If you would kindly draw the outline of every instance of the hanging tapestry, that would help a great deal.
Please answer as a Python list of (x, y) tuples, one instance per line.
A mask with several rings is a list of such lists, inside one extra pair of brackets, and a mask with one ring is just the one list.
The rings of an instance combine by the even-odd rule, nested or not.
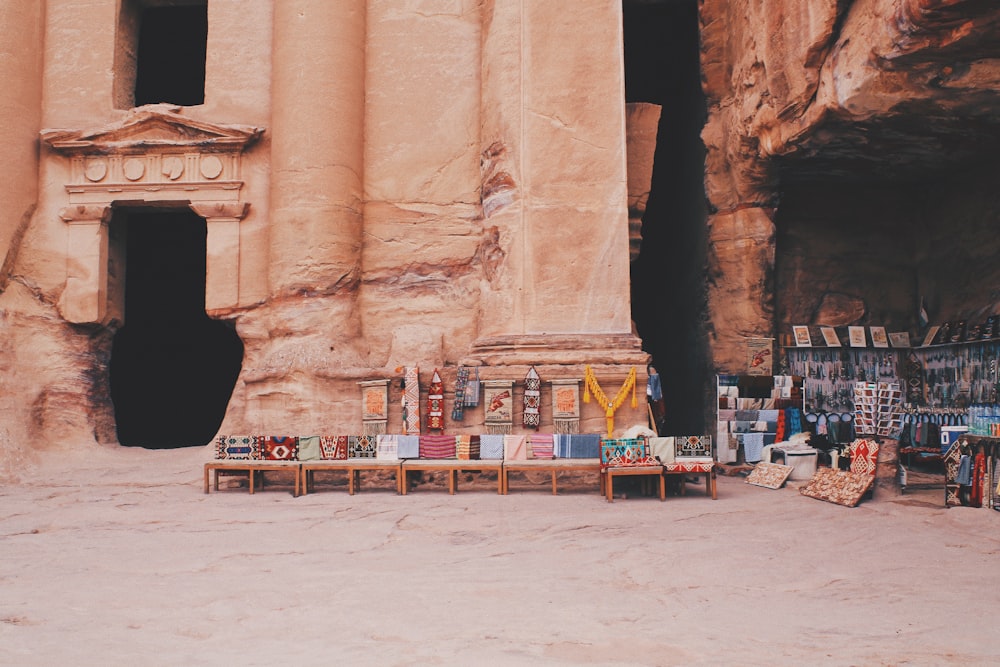
[(215, 458), (227, 460), (257, 460), (261, 458), (259, 442), (258, 436), (247, 435), (237, 436), (231, 436), (221, 435), (216, 441), (216, 447)]
[(462, 366), (458, 367), (455, 388), (455, 397), (452, 414), (452, 420), (458, 422), (462, 421), (464, 417), (465, 395), (469, 379), (469, 368)]
[(580, 420), (579, 391), (580, 379), (561, 379), (552, 381), (552, 414), (555, 433), (563, 434), (578, 433)]
[(398, 460), (398, 440), (399, 436), (383, 434), (377, 436), (376, 459), (383, 460)]
[(298, 460), (303, 461), (317, 460), (321, 458), (321, 453), (320, 436), (312, 435), (314, 436), (299, 436), (298, 441)]
[(623, 384), (616, 394), (614, 398), (610, 398), (604, 393), (597, 380), (591, 367), (588, 364), (585, 368), (585, 385), (584, 402), (589, 404), (591, 392), (599, 404), (604, 408), (607, 425), (607, 437), (611, 438), (614, 428), (614, 415), (624, 402), (627, 395), (632, 392), (631, 407), (636, 408), (638, 403), (635, 395), (636, 367), (631, 368)]
[(419, 371), (417, 367), (406, 367), (403, 382), (402, 407), (403, 423), (403, 434), (418, 435), (420, 431), (419, 388)]
[(439, 431), (444, 429), (444, 423), (443, 412), (444, 408), (443, 393), (443, 384), (437, 369), (435, 368), (433, 372), (431, 381), (428, 388), (426, 426), (428, 431), (435, 430)]
[(359, 383), (362, 393), (362, 411), (363, 433), (367, 435), (377, 435), (386, 433), (388, 418), (388, 379), (380, 380), (364, 381)]
[(525, 427), (532, 428), (538, 428), (540, 424), (540, 415), (539, 411), (540, 401), (540, 392), (541, 382), (540, 377), (534, 367), (532, 366), (526, 375), (524, 382), (523, 409), (523, 423)]
[(464, 396), (464, 407), (476, 407), (479, 405), (481, 388), (481, 382), (479, 372), (479, 367), (474, 367), (474, 376), (469, 379), (465, 387)]
[(293, 436), (267, 436), (260, 439), (260, 443), (261, 459), (271, 461), (293, 461), (297, 459), (298, 439)]
[(348, 458), (348, 436), (320, 436), (321, 457), (325, 460), (343, 460)]
[(513, 382), (509, 380), (492, 380), (484, 382), (484, 419), (487, 433), (511, 434), (513, 421), (512, 415), (513, 391)]

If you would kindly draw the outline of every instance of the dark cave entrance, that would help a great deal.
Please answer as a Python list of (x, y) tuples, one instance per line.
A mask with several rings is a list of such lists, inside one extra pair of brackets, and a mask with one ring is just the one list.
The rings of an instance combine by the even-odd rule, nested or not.
[(662, 0), (658, 2), (627, 0), (623, 3), (626, 102), (651, 102), (662, 106), (654, 160), (651, 189), (643, 221), (641, 251), (631, 267), (633, 321), (655, 368), (661, 376), (667, 411), (661, 430), (665, 435), (704, 433), (707, 389), (711, 384), (707, 344), (705, 337), (707, 212), (704, 190), (705, 153), (700, 135), (706, 119), (705, 102), (701, 87), (698, 4), (696, 0)]
[(126, 268), (125, 279), (125, 324), (114, 336), (110, 365), (110, 388), (120, 445), (157, 449), (207, 445), (219, 429), (242, 364), (243, 343), (230, 324), (209, 318), (205, 312), (207, 222), (187, 209), (134, 209), (116, 211), (112, 223), (112, 236), (125, 239)]

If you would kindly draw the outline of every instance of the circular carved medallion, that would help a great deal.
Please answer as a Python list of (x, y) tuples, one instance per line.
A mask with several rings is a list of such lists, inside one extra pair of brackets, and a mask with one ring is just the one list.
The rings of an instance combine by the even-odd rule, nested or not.
[(221, 160), (217, 156), (209, 155), (202, 158), (200, 162), (200, 170), (202, 175), (209, 180), (217, 178), (221, 174), (223, 167)]
[(131, 181), (135, 181), (143, 177), (145, 166), (143, 160), (133, 158), (125, 161), (123, 165), (123, 173), (126, 178)]
[(88, 180), (92, 182), (97, 182), (101, 180), (106, 176), (108, 168), (106, 160), (100, 159), (93, 160), (88, 160), (85, 167), (85, 175)]
[(184, 170), (184, 162), (179, 156), (165, 156), (162, 160), (162, 174), (171, 180), (176, 180), (181, 176)]

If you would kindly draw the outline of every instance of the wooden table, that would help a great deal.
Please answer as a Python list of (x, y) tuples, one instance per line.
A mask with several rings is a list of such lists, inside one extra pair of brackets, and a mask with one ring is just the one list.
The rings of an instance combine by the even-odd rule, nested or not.
[(651, 465), (647, 466), (610, 466), (603, 469), (601, 473), (604, 478), (604, 489), (606, 493), (606, 498), (608, 502), (613, 502), (613, 481), (616, 476), (646, 476), (655, 475), (659, 481), (659, 496), (661, 501), (664, 501), (666, 497), (665, 488), (665, 478), (662, 465)]
[(567, 471), (578, 471), (598, 473), (599, 477), (601, 494), (604, 495), (604, 477), (600, 473), (600, 459), (595, 458), (583, 459), (565, 458), (561, 459), (541, 459), (511, 460), (503, 462), (502, 479), (502, 493), (506, 495), (509, 491), (509, 472), (527, 472), (534, 471), (549, 472), (551, 476), (552, 494), (557, 496), (557, 473)]
[(454, 495), (457, 488), (457, 473), (462, 470), (487, 471), (496, 471), (498, 479), (498, 494), (503, 494), (503, 479), (502, 470), (503, 462), (499, 460), (432, 459), (431, 459), (404, 459), (401, 465), (401, 492), (404, 496), (408, 491), (407, 473), (414, 471), (446, 471), (448, 478), (448, 489), (450, 495)]
[(204, 467), (204, 492), (209, 494), (210, 482), (210, 472), (214, 477), (214, 490), (219, 491), (219, 471), (246, 471), (249, 479), (249, 493), (253, 494), (255, 490), (255, 483), (256, 473), (268, 471), (293, 471), (294, 477), (293, 496), (299, 496), (300, 464), (296, 461), (269, 461), (249, 460), (245, 461), (231, 460), (218, 460), (207, 462)]
[(356, 490), (360, 488), (360, 471), (390, 470), (394, 472), (395, 476), (396, 492), (401, 493), (401, 485), (400, 461), (392, 459), (357, 458), (350, 459), (305, 461), (301, 463), (302, 469), (302, 494), (306, 495), (313, 484), (313, 472), (327, 470), (346, 471), (348, 475), (348, 489), (349, 495), (354, 495)]

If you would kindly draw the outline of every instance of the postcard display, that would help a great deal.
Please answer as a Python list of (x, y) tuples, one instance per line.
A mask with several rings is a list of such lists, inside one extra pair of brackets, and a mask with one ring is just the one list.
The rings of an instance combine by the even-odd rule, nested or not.
[[(775, 443), (778, 435), (779, 413), (789, 408), (802, 409), (803, 401), (802, 378), (786, 375), (762, 376), (740, 375), (718, 375), (717, 380), (718, 410), (717, 415), (716, 460), (721, 463), (737, 462), (742, 451), (746, 460), (746, 452), (759, 452), (760, 447)], [(760, 460), (751, 455), (749, 460)]]

